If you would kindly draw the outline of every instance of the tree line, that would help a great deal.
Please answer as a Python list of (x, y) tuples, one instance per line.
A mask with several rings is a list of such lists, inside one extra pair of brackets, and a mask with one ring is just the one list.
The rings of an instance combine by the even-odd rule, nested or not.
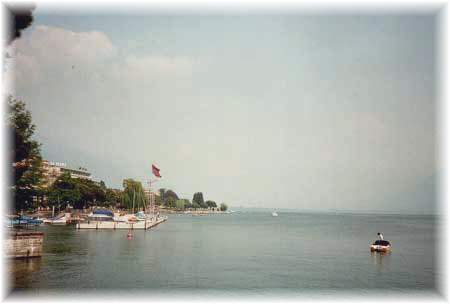
[(156, 196), (155, 203), (158, 205), (163, 206), (169, 208), (180, 210), (191, 209), (219, 209), (222, 211), (226, 211), (228, 207), (225, 203), (221, 203), (219, 207), (215, 201), (209, 200), (205, 201), (202, 192), (197, 192), (193, 194), (192, 202), (187, 199), (180, 199), (174, 191), (170, 189), (161, 188), (159, 191), (159, 196)]
[[(34, 209), (38, 207), (50, 207), (54, 206), (63, 209), (69, 205), (76, 209), (80, 209), (95, 206), (122, 208), (135, 211), (144, 210), (149, 206), (149, 198), (146, 194), (141, 183), (131, 178), (123, 179), (123, 190), (108, 188), (103, 181), (97, 182), (87, 179), (74, 178), (68, 173), (62, 173), (48, 188), (45, 184), (44, 170), (42, 164), (42, 158), (40, 150), (41, 144), (32, 138), (36, 127), (32, 122), (32, 117), (30, 111), (26, 109), (25, 103), (8, 95), (7, 100), (7, 128), (11, 141), (9, 154), (12, 170), (9, 187), (12, 191), (13, 211), (18, 211)], [(224, 202), (219, 206), (212, 200), (204, 201), (202, 192), (194, 193), (191, 203), (188, 199), (180, 199), (174, 191), (161, 188), (159, 192), (159, 196), (155, 196), (155, 204), (166, 207), (180, 210), (201, 208), (227, 210), (227, 206)]]

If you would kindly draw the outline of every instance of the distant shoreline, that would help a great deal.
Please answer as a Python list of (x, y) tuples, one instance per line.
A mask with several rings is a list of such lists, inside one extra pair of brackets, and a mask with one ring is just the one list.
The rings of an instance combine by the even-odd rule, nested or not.
[(160, 213), (163, 214), (189, 214), (193, 215), (204, 214), (227, 214), (231, 212), (225, 211), (221, 211), (203, 210), (198, 210), (194, 211), (188, 210), (189, 211), (175, 210), (160, 210)]
[(369, 215), (392, 216), (390, 215), (399, 216), (439, 216), (439, 214), (433, 213), (414, 213), (410, 212), (394, 211), (390, 212), (388, 211), (366, 210), (360, 210), (362, 211), (354, 210), (325, 210), (303, 209), (286, 208), (266, 207), (235, 207), (232, 209), (236, 212), (271, 212), (275, 211), (279, 213), (292, 213), (315, 214), (334, 214), (341, 215), (345, 214), (352, 215)]

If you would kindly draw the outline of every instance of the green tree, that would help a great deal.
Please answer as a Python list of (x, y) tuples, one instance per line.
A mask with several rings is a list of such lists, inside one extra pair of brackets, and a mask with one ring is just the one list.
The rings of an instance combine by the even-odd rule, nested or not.
[(125, 193), (124, 191), (120, 191), (118, 195), (119, 201), (117, 205), (119, 208), (124, 209), (128, 207), (126, 206), (124, 201)]
[(80, 207), (81, 201), (81, 194), (77, 179), (71, 178), (70, 173), (64, 173), (57, 178), (53, 184), (49, 187), (48, 192), (48, 201), (50, 206), (60, 207), (61, 209), (65, 208), (69, 204), (73, 204), (75, 208)]
[(76, 182), (77, 185), (80, 190), (81, 196), (81, 203), (86, 205), (90, 205), (94, 204), (95, 205), (104, 206), (106, 201), (106, 185), (101, 183), (97, 183), (91, 180), (85, 179), (77, 179)]
[(195, 210), (199, 208), (201, 208), (199, 204), (196, 202), (192, 202), (192, 206), (191, 204), (192, 207), (191, 208), (195, 209)]
[[(124, 189), (123, 194), (123, 205), (130, 210), (134, 212), (142, 208), (143, 210), (148, 204), (148, 197), (146, 196), (143, 188), (141, 182), (134, 180), (130, 178), (128, 179), (124, 179), (123, 184)], [(135, 209), (133, 210), (133, 204)]]
[(95, 195), (93, 191), (92, 190), (92, 186), (88, 181), (80, 180), (75, 180), (74, 178), (74, 182), (80, 194), (80, 200), (74, 204), (74, 208), (76, 209), (80, 209), (91, 206), (93, 203), (95, 199)]
[(206, 201), (206, 204), (208, 208), (213, 208), (217, 207), (217, 204), (213, 201), (210, 200)]
[(176, 206), (176, 202), (175, 198), (171, 197), (168, 197), (166, 200), (165, 205), (166, 207), (171, 208), (175, 208)]
[(164, 197), (165, 201), (166, 200), (171, 197), (171, 198), (175, 199), (175, 201), (179, 199), (178, 195), (173, 191), (170, 189), (166, 191)]
[(106, 186), (103, 180), (101, 180), (100, 183), (101, 188), (105, 189), (106, 191)]
[(98, 184), (89, 180), (91, 182), (90, 185), (91, 188), (94, 194), (94, 200), (95, 204), (99, 205), (104, 206), (104, 205), (106, 201), (106, 186), (102, 186), (101, 184)]
[(194, 193), (192, 201), (193, 206), (194, 206), (194, 204), (199, 207), (193, 207), (195, 208), (206, 208), (207, 206), (204, 201), (202, 192), (196, 192), (198, 193)]
[(160, 195), (155, 195), (155, 204), (159, 206), (164, 204), (164, 202), (161, 197)]
[(185, 209), (192, 208), (192, 205), (188, 199), (182, 199), (184, 202), (184, 207)]
[(13, 165), (13, 183), (12, 187), (14, 203), (13, 207), (16, 211), (28, 209), (33, 207), (33, 201), (35, 197), (43, 195), (42, 180), (43, 173), (42, 166), (42, 158), (40, 154), (40, 144), (32, 138), (36, 127), (32, 122), (32, 118), (31, 113), (27, 110), (24, 102), (13, 98), (12, 96), (7, 96), (7, 126), (13, 141), (14, 141), (10, 151), (11, 161)]
[(175, 204), (177, 209), (181, 210), (185, 209), (185, 200), (181, 199), (179, 200), (177, 200)]
[(117, 206), (121, 201), (120, 191), (116, 191), (111, 189), (107, 189), (105, 193), (105, 198), (108, 206)]
[(165, 188), (161, 188), (158, 190), (160, 194), (159, 198), (163, 201), (161, 202), (164, 203), (165, 199), (165, 194), (166, 190)]
[(221, 203), (220, 205), (220, 209), (221, 211), (225, 211), (229, 208), (228, 207), (225, 203)]
[(173, 206), (178, 199), (179, 201), (179, 198), (177, 194), (172, 190), (170, 189), (166, 190), (165, 188), (162, 188), (158, 190), (160, 194), (159, 199), (155, 199), (155, 203), (160, 205), (162, 204), (166, 206), (168, 206), (169, 202), (169, 197), (170, 199), (170, 204), (174, 203)]

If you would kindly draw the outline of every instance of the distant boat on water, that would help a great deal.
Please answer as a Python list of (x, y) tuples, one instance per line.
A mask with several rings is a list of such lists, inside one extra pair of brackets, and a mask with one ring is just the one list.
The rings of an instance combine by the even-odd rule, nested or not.
[(389, 241), (385, 240), (384, 239), (383, 235), (380, 233), (378, 233), (378, 235), (380, 239), (375, 241), (371, 246), (370, 244), (370, 250), (373, 252), (390, 252), (391, 250), (391, 245)]
[(278, 213), (276, 212), (272, 212), (272, 216), (274, 217), (278, 217)]
[(391, 250), (391, 245), (389, 241), (383, 240), (376, 240), (370, 247), (371, 252), (390, 252)]

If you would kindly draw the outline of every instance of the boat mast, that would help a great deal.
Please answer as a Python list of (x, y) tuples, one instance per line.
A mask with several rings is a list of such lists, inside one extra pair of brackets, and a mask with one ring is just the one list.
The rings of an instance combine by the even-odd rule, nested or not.
[(151, 184), (151, 178), (148, 183), (149, 183), (149, 206), (151, 218), (153, 219), (154, 214), (153, 207), (152, 199)]
[(133, 191), (133, 197), (132, 210), (133, 215), (134, 213), (134, 208), (135, 194), (135, 188)]
[(152, 182), (155, 182), (158, 180), (154, 180), (152, 181), (151, 178), (148, 182), (149, 186), (149, 206), (151, 218), (154, 218), (155, 214), (155, 204), (154, 199), (155, 197), (151, 190), (151, 186)]

